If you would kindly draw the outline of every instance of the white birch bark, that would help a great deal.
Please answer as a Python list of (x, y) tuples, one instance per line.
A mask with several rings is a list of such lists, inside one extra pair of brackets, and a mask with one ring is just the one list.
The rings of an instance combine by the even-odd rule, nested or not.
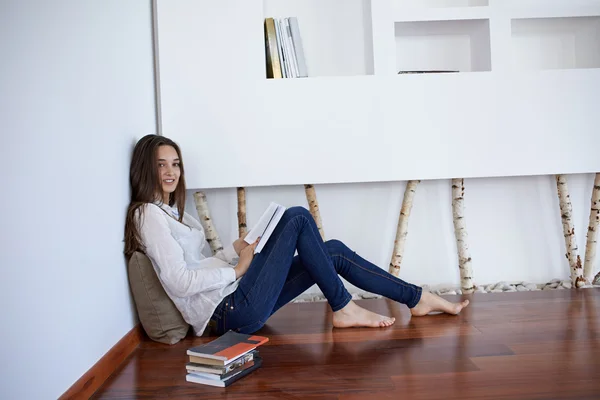
[(472, 260), (469, 250), (468, 243), (468, 237), (464, 215), (464, 179), (452, 179), (452, 198), (453, 220), (455, 232), (455, 236), (457, 241), (458, 259), (462, 293), (473, 293), (475, 289), (473, 281)]
[(194, 197), (197, 211), (199, 216), (200, 222), (204, 229), (207, 242), (208, 242), (210, 247), (213, 254), (215, 254), (219, 251), (223, 250), (222, 244), (218, 234), (212, 222), (212, 221), (207, 201), (205, 194), (202, 192), (195, 192)]
[(595, 265), (598, 230), (600, 223), (600, 173), (596, 173), (591, 199), (591, 206), (589, 218), (584, 266), (583, 274), (587, 283), (593, 283), (593, 273)]
[(246, 193), (244, 187), (237, 187), (237, 196), (238, 210), (237, 214), (238, 218), (238, 233), (240, 238), (247, 233), (246, 207)]
[(404, 194), (402, 205), (398, 222), (397, 229), (392, 256), (389, 267), (389, 272), (398, 278), (399, 275), (402, 261), (405, 247), (405, 243), (408, 232), (408, 223), (415, 193), (419, 180), (411, 180), (407, 182)]
[(574, 227), (572, 219), (572, 207), (568, 187), (567, 180), (564, 175), (556, 175), (557, 189), (561, 214), (566, 250), (566, 257), (569, 263), (571, 274), (572, 286), (578, 288), (585, 285), (585, 280), (583, 276), (583, 270), (580, 257), (578, 254), (578, 249)]
[(320, 213), (318, 202), (315, 189), (313, 185), (309, 184), (305, 184), (305, 191), (307, 200), (309, 207), (310, 212), (314, 219), (320, 234), (323, 240), (325, 240), (325, 235), (323, 229)]

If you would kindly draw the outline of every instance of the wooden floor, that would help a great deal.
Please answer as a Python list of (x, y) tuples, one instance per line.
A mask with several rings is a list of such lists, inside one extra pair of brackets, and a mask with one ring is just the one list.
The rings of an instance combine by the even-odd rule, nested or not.
[[(96, 399), (134, 399), (138, 398), (205, 399), (370, 399), (600, 399), (600, 289), (581, 289), (470, 295), (471, 305), (458, 316), (439, 315), (411, 318), (407, 308), (387, 300), (360, 300), (360, 305), (374, 311), (393, 315), (397, 319), (394, 327), (379, 329), (332, 329), (330, 312), (326, 303), (292, 303), (279, 311), (259, 333), (270, 338), (269, 343), (259, 348), (264, 363), (261, 368), (225, 389), (185, 382), (186, 349), (209, 338), (191, 338), (172, 346), (144, 342), (95, 395)], [(462, 296), (447, 296), (454, 300)]]

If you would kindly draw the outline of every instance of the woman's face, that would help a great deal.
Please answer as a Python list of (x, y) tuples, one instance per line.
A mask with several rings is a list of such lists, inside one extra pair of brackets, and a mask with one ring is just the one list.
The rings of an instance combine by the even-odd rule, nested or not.
[(163, 202), (168, 204), (169, 197), (170, 193), (174, 192), (179, 182), (180, 174), (180, 161), (177, 153), (174, 147), (166, 145), (159, 146), (157, 154), (158, 172), (159, 180), (160, 178), (163, 194)]

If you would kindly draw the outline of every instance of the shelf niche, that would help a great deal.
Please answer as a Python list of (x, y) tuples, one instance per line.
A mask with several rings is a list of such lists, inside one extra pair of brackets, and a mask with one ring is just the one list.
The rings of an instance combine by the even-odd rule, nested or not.
[(397, 5), (402, 7), (413, 8), (435, 8), (458, 7), (468, 7), (489, 6), (489, 0), (395, 0)]
[(484, 71), (491, 71), (490, 37), (489, 20), (483, 19), (479, 20), (426, 21), (420, 22), (395, 22), (396, 53), (396, 72), (405, 71), (430, 71), (435, 70), (467, 72)]
[(297, 17), (308, 74), (308, 77), (347, 76), (374, 75), (374, 68), (372, 25), (371, 21), (370, 0), (345, 0), (342, 7), (340, 2), (336, 0), (263, 0), (263, 12), (264, 18), (274, 18)]
[(593, 17), (566, 17), (542, 18), (512, 19), (511, 24), (513, 59), (513, 66), (515, 70), (538, 70), (559, 69), (600, 68), (600, 16)]

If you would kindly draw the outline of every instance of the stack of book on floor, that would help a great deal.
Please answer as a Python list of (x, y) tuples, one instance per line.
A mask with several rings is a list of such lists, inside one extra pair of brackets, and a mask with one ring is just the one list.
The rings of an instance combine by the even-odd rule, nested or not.
[(193, 347), (186, 350), (190, 360), (186, 365), (187, 374), (186, 381), (196, 383), (220, 387), (226, 387), (257, 369), (262, 365), (262, 359), (259, 355), (257, 347), (267, 342), (268, 338), (261, 336), (241, 334), (233, 331), (229, 331), (211, 342)]

